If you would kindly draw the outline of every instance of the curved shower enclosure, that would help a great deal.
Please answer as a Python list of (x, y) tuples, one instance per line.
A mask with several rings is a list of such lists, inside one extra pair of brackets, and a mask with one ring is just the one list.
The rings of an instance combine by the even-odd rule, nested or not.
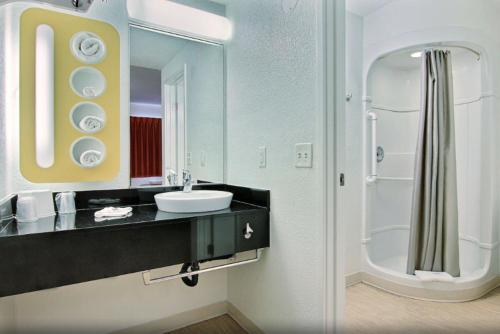
[[(420, 45), (395, 51), (384, 55), (371, 64), (365, 82), (366, 86), (364, 127), (365, 149), (364, 225), (362, 245), (364, 261), (364, 281), (402, 295), (418, 298), (445, 301), (461, 301), (477, 298), (496, 286), (496, 249), (498, 245), (494, 230), (495, 208), (494, 184), (497, 165), (493, 133), (496, 129), (494, 112), (495, 98), (490, 89), (487, 58), (480, 48), (469, 45), (439, 43), (439, 45)], [(460, 277), (443, 280), (435, 279), (425, 280), (407, 274), (407, 265), (414, 172), (420, 108), (421, 54), (423, 50), (431, 47), (450, 51), (452, 58), (455, 122)]]

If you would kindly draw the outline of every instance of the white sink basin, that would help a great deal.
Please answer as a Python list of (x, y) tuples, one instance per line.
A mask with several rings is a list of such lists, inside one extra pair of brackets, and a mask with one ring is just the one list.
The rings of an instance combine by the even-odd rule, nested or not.
[(180, 192), (169, 192), (157, 194), (154, 197), (159, 210), (167, 212), (178, 213), (191, 213), (213, 211), (225, 209), (229, 207), (232, 200), (233, 194), (229, 192), (204, 190), (196, 190), (188, 193)]

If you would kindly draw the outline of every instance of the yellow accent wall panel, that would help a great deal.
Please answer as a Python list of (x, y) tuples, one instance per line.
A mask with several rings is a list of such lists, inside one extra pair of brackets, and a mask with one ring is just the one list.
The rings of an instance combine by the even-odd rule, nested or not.
[[(36, 183), (95, 182), (112, 180), (118, 175), (120, 166), (120, 37), (115, 28), (107, 23), (43, 9), (33, 8), (25, 11), (21, 17), (20, 46), (20, 166), (22, 175), (29, 181)], [(36, 31), (38, 26), (43, 24), (50, 26), (54, 32), (54, 140), (55, 144), (53, 165), (44, 169), (38, 165), (36, 159), (35, 134), (35, 115)], [(75, 93), (70, 84), (70, 78), (73, 71), (82, 67), (87, 67), (98, 70), (104, 75), (106, 83), (103, 94), (94, 98), (82, 97)], [(82, 133), (71, 123), (71, 112), (74, 107), (83, 102), (90, 102), (100, 107), (105, 112), (105, 126), (98, 133)], [(95, 64), (93, 62), (85, 63), (76, 58), (70, 46), (72, 37), (79, 32), (89, 32), (104, 42), (106, 52), (103, 60)], [(74, 142), (83, 137), (96, 139), (105, 146), (105, 158), (99, 165), (91, 168), (84, 168), (77, 164), (71, 156), (71, 149)], [(83, 83), (84, 88), (94, 91)]]

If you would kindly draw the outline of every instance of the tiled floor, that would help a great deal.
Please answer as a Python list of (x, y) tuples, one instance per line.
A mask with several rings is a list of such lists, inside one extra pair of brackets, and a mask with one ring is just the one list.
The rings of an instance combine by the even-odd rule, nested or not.
[(500, 287), (479, 300), (463, 303), (439, 303), (416, 300), (394, 295), (364, 284), (358, 284), (347, 289), (346, 322), (346, 333), (353, 333), (451, 333), (455, 334), (464, 333), (476, 334), (489, 333), (500, 333)]
[[(345, 332), (358, 334), (373, 333), (383, 333), (390, 334), (395, 333), (456, 334), (467, 333), (465, 334), (500, 333), (500, 287), (479, 300), (463, 303), (439, 303), (416, 300), (394, 295), (364, 284), (358, 284), (347, 289), (347, 296)], [(171, 332), (173, 334), (247, 334), (229, 315), (226, 315)]]
[(202, 322), (194, 325), (170, 332), (170, 334), (247, 334), (230, 316), (226, 315), (219, 317)]

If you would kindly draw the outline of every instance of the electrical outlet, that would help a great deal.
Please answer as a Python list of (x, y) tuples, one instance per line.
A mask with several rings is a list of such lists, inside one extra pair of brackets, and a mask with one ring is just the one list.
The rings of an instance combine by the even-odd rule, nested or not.
[(298, 168), (312, 168), (312, 160), (313, 156), (312, 145), (311, 143), (299, 143), (295, 145), (295, 167)]
[(260, 148), (259, 146), (259, 168), (266, 168), (267, 164), (267, 149), (265, 146), (261, 146)]

